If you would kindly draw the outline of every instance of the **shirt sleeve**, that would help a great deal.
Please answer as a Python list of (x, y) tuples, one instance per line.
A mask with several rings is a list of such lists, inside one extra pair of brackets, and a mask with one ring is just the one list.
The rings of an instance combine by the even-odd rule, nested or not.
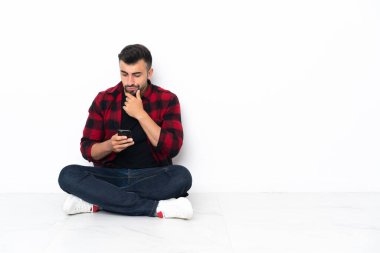
[(183, 130), (181, 121), (181, 117), (180, 106), (178, 98), (174, 95), (168, 104), (168, 106), (165, 110), (163, 118), (163, 122), (161, 126), (161, 130), (159, 140), (156, 149), (156, 151), (160, 153), (160, 155), (165, 157), (172, 158), (178, 154), (182, 146), (183, 140)]
[(94, 100), (88, 111), (89, 113), (83, 132), (83, 137), (82, 135), (80, 149), (83, 157), (90, 162), (94, 162), (91, 155), (91, 149), (93, 144), (103, 141), (104, 137), (104, 132), (103, 115), (100, 104), (101, 98), (101, 92)]

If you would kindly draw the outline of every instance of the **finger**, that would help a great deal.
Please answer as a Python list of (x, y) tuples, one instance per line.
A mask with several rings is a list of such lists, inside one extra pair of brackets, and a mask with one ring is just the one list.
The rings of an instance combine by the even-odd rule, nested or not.
[(140, 90), (137, 90), (136, 95), (137, 98), (140, 99), (141, 99), (141, 97)]
[(121, 144), (127, 140), (127, 137), (125, 136), (115, 136), (113, 140), (113, 145), (117, 145)]
[(132, 142), (130, 142), (127, 144), (125, 144), (127, 148), (128, 147), (134, 145), (134, 144), (133, 140)]
[(127, 145), (131, 143), (135, 143), (134, 142), (132, 138), (129, 138), (125, 140), (121, 143), (118, 145)]
[(124, 141), (128, 139), (127, 136), (123, 135), (119, 136), (118, 135), (116, 140), (119, 141)]
[(111, 140), (115, 140), (117, 138), (118, 134), (119, 133), (115, 133), (111, 138)]
[(125, 138), (121, 140), (115, 142), (115, 145), (122, 145), (133, 142), (133, 139), (132, 138), (128, 138), (125, 136), (121, 136)]
[(128, 144), (118, 144), (120, 145), (116, 145), (114, 146), (114, 150), (119, 150), (120, 151), (126, 148)]
[(135, 97), (129, 93), (126, 93), (127, 98), (130, 99), (135, 99)]
[(116, 150), (119, 150), (120, 151), (125, 149), (129, 147), (130, 146), (134, 145), (134, 142), (129, 142), (131, 143), (128, 143), (120, 145), (114, 146), (115, 151)]

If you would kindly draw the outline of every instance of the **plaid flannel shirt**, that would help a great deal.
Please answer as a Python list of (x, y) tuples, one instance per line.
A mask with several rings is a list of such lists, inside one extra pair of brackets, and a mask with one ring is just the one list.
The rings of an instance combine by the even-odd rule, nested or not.
[[(161, 128), (160, 137), (156, 148), (147, 140), (151, 148), (154, 159), (160, 164), (172, 164), (171, 158), (177, 155), (182, 145), (183, 139), (183, 133), (180, 110), (180, 105), (177, 96), (169, 91), (164, 89), (149, 82), (145, 92), (142, 96), (142, 100), (144, 109), (149, 115)], [(80, 149), (83, 157), (87, 160), (94, 163), (95, 166), (102, 167), (107, 167), (107, 164), (112, 164), (112, 160), (114, 160), (117, 154), (113, 152), (100, 160), (94, 160), (91, 155), (91, 149), (93, 144), (105, 141), (111, 138), (121, 126), (122, 108), (121, 109), (123, 86), (121, 82), (115, 86), (101, 92), (97, 95), (89, 109), (89, 113), (81, 140)]]

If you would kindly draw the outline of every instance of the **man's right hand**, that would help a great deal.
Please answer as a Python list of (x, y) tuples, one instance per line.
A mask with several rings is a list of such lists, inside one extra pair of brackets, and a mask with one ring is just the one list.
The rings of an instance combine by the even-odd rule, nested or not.
[(120, 136), (116, 133), (117, 134), (113, 135), (109, 141), (110, 149), (111, 152), (115, 152), (118, 153), (127, 148), (130, 146), (134, 145), (134, 143), (133, 138), (128, 138), (125, 136)]
[(113, 152), (118, 153), (127, 148), (130, 146), (134, 145), (134, 142), (132, 138), (128, 138), (125, 136), (119, 136), (117, 133), (111, 137), (111, 139), (105, 141), (100, 143), (96, 143), (92, 146), (91, 151), (91, 155), (94, 160), (99, 160), (105, 157), (111, 153)]

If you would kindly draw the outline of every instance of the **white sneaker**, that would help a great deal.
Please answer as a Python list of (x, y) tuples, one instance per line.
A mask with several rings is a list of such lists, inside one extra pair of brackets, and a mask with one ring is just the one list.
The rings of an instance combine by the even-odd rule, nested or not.
[(191, 219), (193, 215), (193, 211), (192, 206), (190, 202), (187, 198), (181, 197), (177, 199), (174, 198), (166, 200), (163, 200), (159, 201), (156, 211), (157, 216), (160, 218), (174, 218), (187, 219)]
[(95, 205), (89, 203), (75, 196), (70, 194), (66, 199), (63, 206), (63, 211), (67, 214), (89, 213), (93, 212), (97, 212), (99, 209), (99, 207)]

